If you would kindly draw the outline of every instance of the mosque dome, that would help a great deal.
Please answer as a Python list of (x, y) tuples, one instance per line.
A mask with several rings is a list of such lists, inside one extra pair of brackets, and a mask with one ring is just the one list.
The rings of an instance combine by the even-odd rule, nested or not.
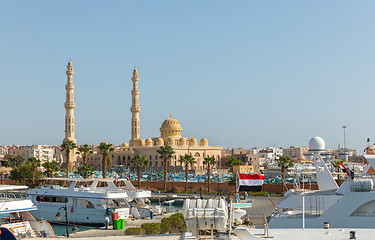
[(186, 142), (187, 140), (185, 137), (181, 137), (179, 141), (179, 145), (182, 146), (186, 146)]
[(155, 141), (155, 145), (160, 146), (164, 145), (164, 140), (163, 139), (159, 137), (159, 139), (158, 137)]
[(197, 141), (194, 137), (190, 139), (189, 144), (191, 146), (193, 146), (197, 145)]
[(152, 142), (151, 138), (147, 138), (145, 142), (145, 146), (153, 146), (153, 140)]
[(170, 136), (167, 141), (167, 145), (171, 146), (174, 145), (175, 142), (174, 141)]
[(134, 146), (145, 146), (145, 140), (143, 139), (136, 139), (134, 142)]
[(129, 147), (128, 143), (125, 141), (124, 141), (121, 146), (121, 148), (125, 148)]
[(320, 137), (316, 136), (316, 137), (311, 138), (309, 142), (309, 151), (314, 152), (324, 152), (325, 150), (325, 141)]
[(162, 138), (169, 137), (181, 137), (181, 135), (182, 129), (180, 124), (177, 120), (170, 117), (163, 122), (160, 129), (161, 135)]
[(204, 136), (200, 141), (200, 146), (208, 146), (208, 141)]

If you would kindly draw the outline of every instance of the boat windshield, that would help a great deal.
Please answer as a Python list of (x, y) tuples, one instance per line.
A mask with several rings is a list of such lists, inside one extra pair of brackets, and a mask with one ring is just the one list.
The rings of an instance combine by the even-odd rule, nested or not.
[(126, 208), (130, 207), (127, 201), (125, 200), (127, 199), (105, 199), (107, 200), (102, 200), (103, 205), (107, 207), (114, 208)]

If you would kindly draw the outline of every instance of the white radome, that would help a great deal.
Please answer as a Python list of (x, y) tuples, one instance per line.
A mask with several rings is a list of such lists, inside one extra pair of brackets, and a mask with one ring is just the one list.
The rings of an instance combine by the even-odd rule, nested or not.
[(325, 151), (325, 141), (320, 137), (316, 136), (316, 137), (311, 138), (309, 142), (309, 151), (317, 152), (324, 151)]

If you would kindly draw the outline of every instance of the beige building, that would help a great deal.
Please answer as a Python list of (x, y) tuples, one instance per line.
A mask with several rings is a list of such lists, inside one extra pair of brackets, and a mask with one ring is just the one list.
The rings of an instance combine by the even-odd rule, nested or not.
[[(139, 102), (139, 96), (138, 83), (139, 79), (137, 70), (134, 68), (132, 80), (133, 84), (132, 97), (132, 105), (130, 109), (132, 113), (131, 130), (131, 138), (128, 145), (127, 141), (121, 145), (120, 149), (112, 153), (112, 165), (115, 166), (123, 166), (121, 167), (131, 166), (130, 159), (138, 153), (147, 156), (150, 163), (150, 167), (155, 168), (163, 167), (163, 160), (157, 152), (161, 146), (171, 146), (175, 152), (173, 159), (169, 160), (168, 166), (175, 167), (182, 166), (178, 159), (186, 154), (191, 154), (195, 159), (196, 163), (189, 167), (193, 170), (201, 170), (207, 168), (203, 163), (204, 157), (215, 157), (218, 164), (220, 164), (222, 146), (209, 146), (207, 138), (202, 138), (198, 143), (197, 139), (193, 137), (190, 138), (182, 136), (182, 128), (179, 122), (171, 116), (163, 122), (160, 128), (160, 137), (149, 138), (145, 139), (140, 139), (140, 120), (139, 115), (140, 111)], [(88, 158), (87, 163), (100, 170), (102, 157), (100, 153), (92, 155)], [(214, 169), (218, 168), (216, 164), (213, 168)]]
[(292, 159), (301, 161), (305, 160), (304, 154), (308, 153), (309, 150), (308, 147), (304, 147), (292, 146), (288, 148), (283, 148), (283, 156), (289, 157)]

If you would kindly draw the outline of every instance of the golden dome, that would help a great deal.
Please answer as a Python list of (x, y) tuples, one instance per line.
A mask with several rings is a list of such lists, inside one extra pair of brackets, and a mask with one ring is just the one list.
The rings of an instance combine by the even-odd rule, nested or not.
[(164, 140), (163, 139), (159, 137), (159, 138), (156, 139), (155, 142), (157, 146), (161, 146), (164, 145)]
[(128, 143), (125, 141), (124, 141), (121, 146), (121, 148), (125, 148), (129, 147)]
[(186, 141), (188, 140), (184, 137), (182, 137), (181, 139), (180, 137), (179, 144), (181, 146), (186, 146)]
[(181, 136), (182, 129), (180, 124), (177, 120), (170, 117), (163, 122), (160, 129), (162, 139), (163, 138), (170, 137), (174, 137)]
[(190, 139), (189, 144), (191, 146), (193, 146), (197, 145), (197, 141), (194, 137)]
[(145, 142), (145, 146), (153, 146), (153, 140), (152, 142), (151, 138), (147, 138)]
[(167, 141), (167, 145), (171, 146), (174, 145), (175, 142), (174, 141), (170, 136)]
[(200, 146), (208, 146), (208, 141), (204, 136), (200, 141)]
[(145, 140), (143, 139), (136, 139), (134, 142), (134, 146), (145, 146)]

